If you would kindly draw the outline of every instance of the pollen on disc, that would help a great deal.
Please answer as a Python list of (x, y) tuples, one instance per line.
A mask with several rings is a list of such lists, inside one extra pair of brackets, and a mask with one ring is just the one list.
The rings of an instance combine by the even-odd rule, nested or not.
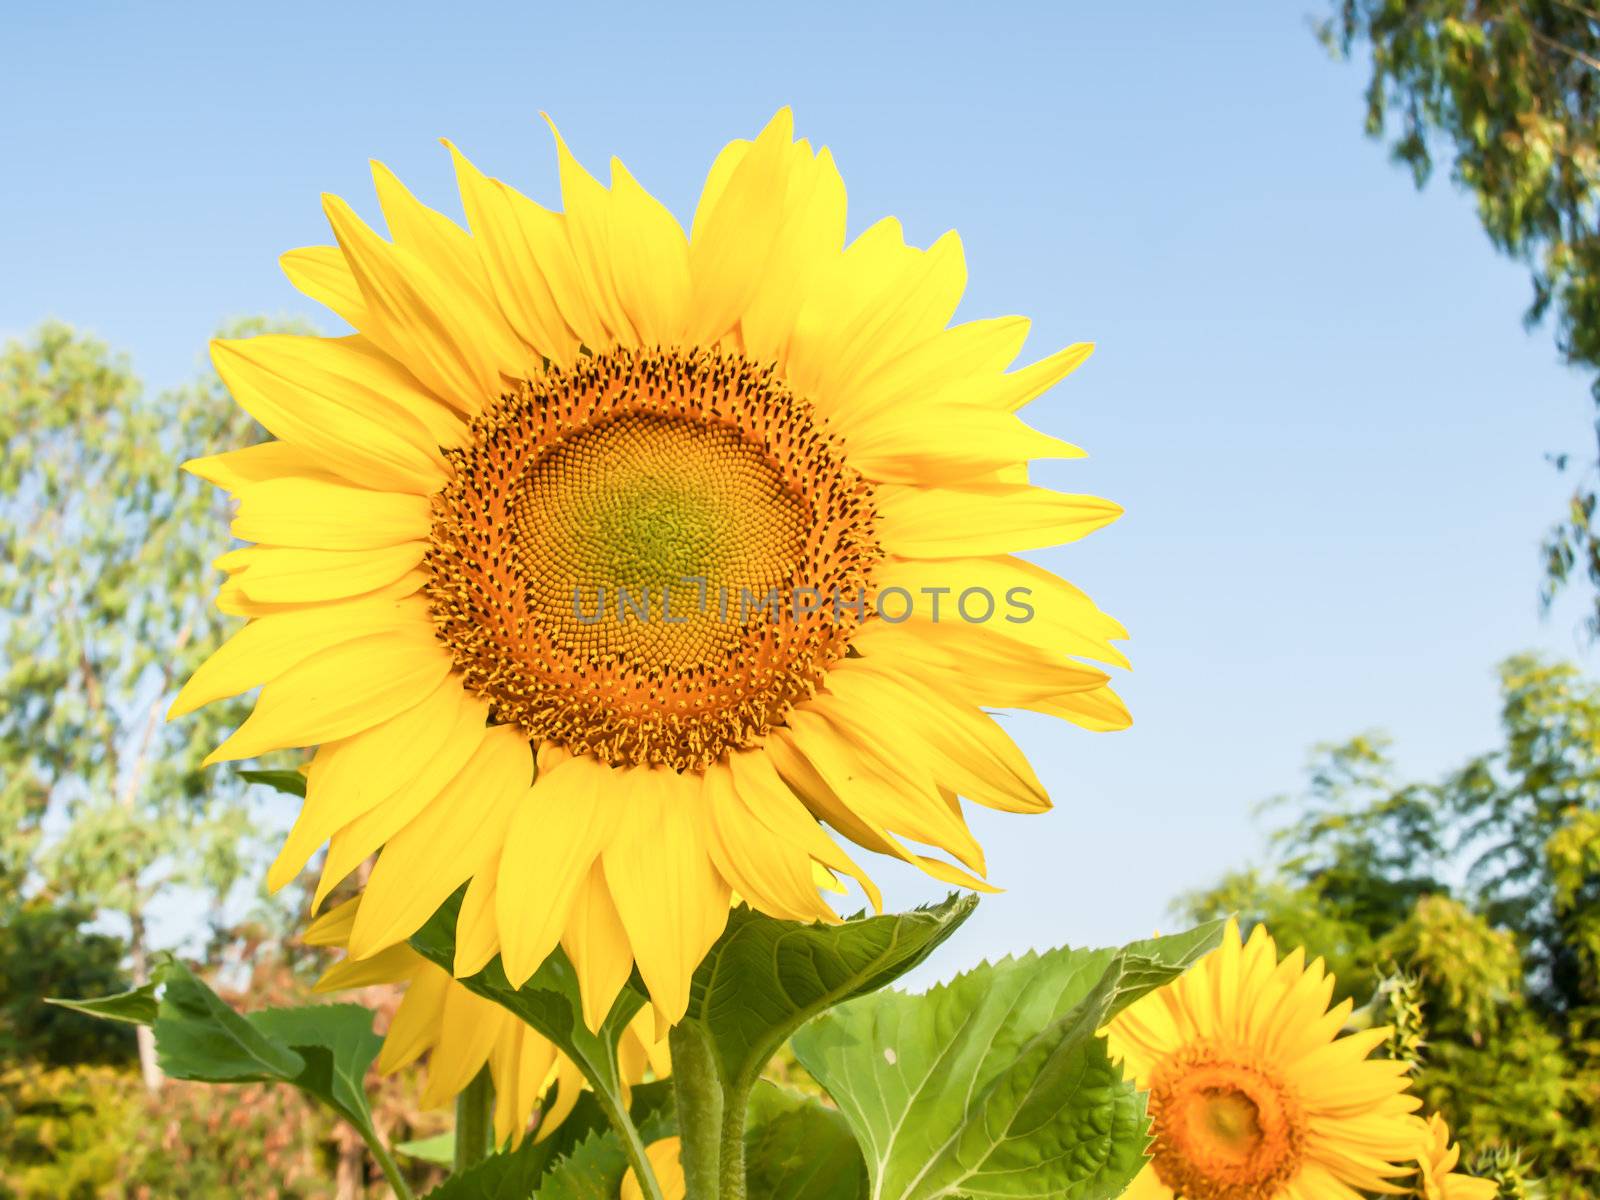
[[(426, 589), (439, 632), (471, 689), (491, 703), (496, 719), (613, 763), (654, 763), (695, 770), (766, 732), (843, 654), (860, 615), (847, 601), (863, 593), (878, 557), (869, 486), (846, 464), (841, 449), (812, 411), (766, 368), (722, 352), (617, 351), (581, 359), (572, 370), (548, 369), (477, 418), (466, 446), (448, 452), (455, 477), (436, 498)], [(794, 602), (812, 591), (843, 604)]]

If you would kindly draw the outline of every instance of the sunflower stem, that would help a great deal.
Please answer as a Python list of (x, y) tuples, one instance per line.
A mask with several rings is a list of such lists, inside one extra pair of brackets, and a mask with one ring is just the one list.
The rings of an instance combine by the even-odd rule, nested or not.
[(380, 1168), (393, 1193), (396, 1200), (414, 1200), (414, 1194), (404, 1177), (394, 1157), (382, 1140), (373, 1130), (358, 1126), (357, 1129)]
[(698, 1200), (744, 1200), (746, 1194), (743, 1149), (744, 1105), (728, 1103), (705, 1030), (695, 1022), (685, 1021), (672, 1028), (669, 1038), (680, 1141), (680, 1159), (684, 1171), (686, 1194)]
[(621, 1138), (630, 1169), (640, 1184), (644, 1200), (664, 1200), (663, 1194), (647, 1155), (642, 1137), (626, 1107), (621, 1104), (610, 1088), (590, 1077), (590, 1083), (595, 1097), (612, 1128)]
[(453, 1164), (453, 1172), (459, 1174), (489, 1156), (493, 1150), (493, 1111), (494, 1095), (492, 1078), (486, 1065), (457, 1097), (455, 1109), (456, 1119)]

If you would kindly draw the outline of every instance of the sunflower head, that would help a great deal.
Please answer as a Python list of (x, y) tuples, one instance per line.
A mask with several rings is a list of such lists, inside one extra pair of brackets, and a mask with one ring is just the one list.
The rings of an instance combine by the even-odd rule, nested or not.
[(1150, 1163), (1130, 1193), (1146, 1200), (1263, 1200), (1354, 1195), (1354, 1190), (1393, 1191), (1390, 1179), (1406, 1174), (1422, 1143), (1422, 1123), (1411, 1114), (1421, 1103), (1408, 1094), (1405, 1064), (1368, 1057), (1389, 1033), (1386, 1028), (1338, 1037), (1352, 1007), (1349, 1001), (1328, 1009), (1334, 983), (1319, 961), (1306, 968), (1301, 949), (1280, 961), (1273, 941), (1259, 925), (1246, 945), (1231, 921), (1220, 947), (1172, 984), (1136, 1002), (1106, 1029), (1111, 1049), (1149, 1097), (1153, 1142)]
[(1016, 555), (1090, 534), (1121, 512), (1107, 501), (1030, 485), (1028, 462), (1082, 452), (1023, 423), (1016, 411), (1080, 365), (1090, 348), (1081, 344), (1012, 370), (1029, 325), (1015, 316), (949, 325), (966, 282), (960, 241), (951, 233), (920, 249), (888, 218), (846, 243), (844, 187), (829, 153), (795, 138), (785, 109), (752, 141), (731, 142), (714, 161), (688, 232), (617, 162), (603, 185), (555, 138), (563, 208), (553, 212), (482, 172), (452, 147), (467, 228), (423, 205), (383, 167), (373, 168), (387, 238), (334, 197), (324, 200), (335, 243), (284, 255), (290, 280), (355, 328), (346, 338), (266, 337), (215, 343), (212, 356), (231, 393), (276, 439), (188, 464), (239, 498), (218, 604), (250, 622), (194, 674), (172, 712), (261, 686), (253, 713), (210, 761), (315, 745), (304, 807), (268, 879), (280, 888), (326, 843), (317, 900), (378, 852), (348, 944), (358, 961), (399, 945), (463, 884), (457, 970), (476, 971), (497, 954), (517, 986), (559, 945), (579, 973), (586, 1021), (597, 1026), (636, 967), (665, 1021), (683, 1015), (690, 975), (738, 898), (775, 917), (832, 921), (815, 879), (851, 876), (877, 904), (877, 888), (832, 835), (962, 886), (986, 888), (983, 852), (964, 820), (963, 800), (1018, 813), (1047, 809), (1045, 789), (989, 711), (1025, 707), (1101, 731), (1129, 723), (1100, 663), (1122, 666), (1121, 627), (1072, 586)]

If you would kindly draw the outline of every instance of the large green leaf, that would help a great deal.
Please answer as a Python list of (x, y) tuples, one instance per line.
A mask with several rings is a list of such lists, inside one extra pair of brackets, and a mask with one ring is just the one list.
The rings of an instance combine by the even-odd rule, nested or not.
[(768, 917), (741, 905), (731, 913), (727, 929), (695, 973), (685, 1021), (701, 1026), (711, 1047), (720, 1079), (731, 1095), (744, 1097), (774, 1053), (804, 1022), (838, 1004), (878, 989), (916, 967), (968, 917), (977, 903), (971, 895), (952, 895), (940, 904), (907, 913), (852, 919), (837, 925), (805, 924)]
[(219, 1082), (295, 1081), (309, 1066), (293, 1049), (265, 1033), (225, 1003), (215, 992), (175, 960), (169, 960), (159, 968), (160, 1002), (153, 1026), (160, 1066), (167, 1075), (180, 1079)]
[(748, 1195), (766, 1200), (866, 1200), (868, 1180), (863, 1156), (842, 1113), (811, 1097), (762, 1081), (753, 1091), (748, 1112), (746, 1147)]
[(321, 1004), (303, 1007), (270, 1009), (250, 1014), (246, 1019), (261, 1033), (292, 1049), (306, 1065), (290, 1082), (321, 1099), (357, 1127), (371, 1130), (371, 1116), (364, 1085), (366, 1074), (384, 1041), (372, 1031), (372, 1011), (354, 1004)]
[(363, 1080), (383, 1041), (372, 1030), (372, 1012), (354, 1004), (325, 1004), (265, 1010), (241, 1016), (175, 958), (162, 955), (153, 964), (151, 983), (135, 991), (97, 1000), (51, 1001), (96, 1016), (152, 1026), (162, 1071), (173, 1078), (217, 1083), (278, 1082), (294, 1085), (324, 1102), (369, 1137), (373, 1131)]
[(1119, 1010), (1177, 976), (1218, 942), (1222, 926), (1219, 921), (1178, 936), (1135, 943), (1120, 950), (1059, 950), (983, 965), (919, 996), (889, 991), (856, 1000), (817, 1019), (795, 1036), (795, 1055), (836, 1100), (865, 1154), (874, 1200), (933, 1200), (938, 1197), (1000, 1198), (1043, 1197), (1089, 1200), (1118, 1195), (1142, 1165), (1146, 1139), (1143, 1099), (1109, 1059), (1098, 1029)]

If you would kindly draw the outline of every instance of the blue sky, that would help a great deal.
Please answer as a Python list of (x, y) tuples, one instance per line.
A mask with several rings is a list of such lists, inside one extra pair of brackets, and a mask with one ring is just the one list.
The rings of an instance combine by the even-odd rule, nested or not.
[[(277, 271), (280, 250), (327, 240), (317, 196), (331, 190), (374, 216), (367, 158), (381, 158), (428, 201), (459, 211), (440, 135), (544, 202), (556, 201), (554, 156), (536, 113), (550, 110), (578, 154), (598, 171), (612, 153), (685, 218), (714, 151), (791, 103), (802, 133), (833, 148), (849, 188), (853, 230), (893, 213), (922, 245), (952, 226), (963, 234), (971, 279), (962, 317), (1020, 312), (1034, 319), (1030, 358), (1079, 339), (1100, 344), (1090, 364), (1028, 412), (1035, 423), (1090, 450), (1089, 460), (1046, 467), (1041, 479), (1125, 504), (1119, 525), (1045, 558), (1131, 628), (1133, 731), (1100, 737), (1033, 719), (1010, 721), (1058, 802), (1045, 818), (975, 815), (1003, 895), (987, 901), (942, 960), (945, 969), (1026, 945), (1127, 940), (1166, 924), (1169, 899), (1258, 851), (1254, 802), (1296, 784), (1309, 744), (1379, 726), (1392, 732), (1406, 770), (1429, 775), (1490, 744), (1495, 720), (1494, 662), (1524, 647), (1586, 659), (1574, 605), (1539, 619), (1537, 542), (1568, 488), (1542, 455), (1592, 445), (1586, 380), (1560, 366), (1547, 332), (1523, 333), (1526, 275), (1491, 252), (1467, 200), (1442, 179), (1421, 195), (1362, 132), (1364, 68), (1330, 61), (1309, 33), (1307, 1), (1207, 5), (972, 4), (657, 5), (509, 5), (35, 6), (6, 15), (7, 66), (0, 85), (0, 336), (60, 316), (127, 350), (153, 388), (189, 378), (208, 334), (229, 315), (316, 315)], [(907, 904), (937, 891), (886, 867), (892, 901)]]

